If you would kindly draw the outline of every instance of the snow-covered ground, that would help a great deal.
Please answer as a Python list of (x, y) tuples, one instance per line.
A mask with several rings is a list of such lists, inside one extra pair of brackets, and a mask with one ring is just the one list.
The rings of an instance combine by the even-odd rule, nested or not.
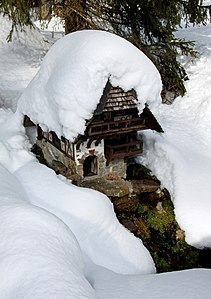
[[(110, 201), (100, 193), (75, 187), (71, 183), (44, 166), (39, 164), (29, 150), (30, 146), (19, 118), (14, 112), (18, 98), (39, 68), (39, 64), (50, 43), (43, 41), (38, 33), (34, 32), (18, 37), (9, 45), (5, 40), (9, 26), (5, 19), (0, 18), (0, 127), (0, 229), (1, 233), (0, 246), (0, 275), (1, 279), (0, 298), (6, 299), (17, 298), (103, 298), (133, 299), (137, 298), (207, 299), (211, 297), (211, 270), (190, 270), (173, 273), (154, 274), (154, 264), (149, 253), (141, 242), (119, 224), (116, 218)], [(204, 239), (210, 239), (210, 229), (204, 230), (205, 222), (209, 225), (210, 208), (207, 201), (210, 193), (209, 184), (201, 190), (200, 202), (197, 206), (198, 192), (195, 197), (188, 195), (192, 188), (188, 188), (192, 179), (201, 183), (207, 180), (210, 157), (209, 153), (205, 154), (209, 148), (208, 131), (205, 119), (201, 126), (199, 114), (208, 118), (208, 99), (206, 108), (200, 108), (207, 90), (200, 78), (200, 62), (202, 70), (209, 72), (210, 56), (205, 53), (190, 69), (190, 88), (185, 98), (177, 100), (173, 106), (161, 107), (157, 114), (166, 132), (160, 137), (153, 133), (149, 142), (154, 145), (155, 151), (144, 160), (148, 163), (154, 158), (154, 171), (158, 171), (163, 184), (173, 193), (176, 214), (180, 222), (190, 224), (193, 230), (187, 226), (187, 239), (202, 246), (207, 244)], [(199, 214), (203, 213), (204, 217), (197, 215), (202, 229), (198, 232), (188, 211), (191, 207), (191, 197), (193, 205)], [(188, 96), (194, 86), (199, 97)], [(190, 168), (197, 157), (198, 168)], [(160, 168), (161, 162), (165, 165), (164, 169), (167, 179)], [(196, 83), (204, 90), (200, 93), (196, 88)], [(198, 77), (191, 86), (192, 78), (198, 73)], [(192, 116), (189, 126), (186, 117)], [(200, 153), (195, 145), (198, 139)], [(181, 169), (183, 170), (181, 179), (178, 178)], [(207, 54), (211, 48), (207, 43)], [(184, 214), (180, 211), (184, 205)], [(197, 180), (197, 169), (200, 175)], [(184, 193), (188, 201), (184, 201)], [(167, 155), (167, 144), (169, 151)]]

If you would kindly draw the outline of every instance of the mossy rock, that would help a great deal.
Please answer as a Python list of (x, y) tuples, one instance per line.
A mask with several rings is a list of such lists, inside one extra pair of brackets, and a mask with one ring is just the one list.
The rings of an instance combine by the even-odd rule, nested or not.
[(162, 196), (156, 201), (150, 201), (145, 193), (140, 199), (137, 208), (135, 212), (131, 212), (117, 213), (117, 216), (123, 225), (129, 220), (134, 224), (133, 229), (133, 233), (142, 240), (144, 244), (151, 254), (155, 263), (158, 273), (164, 272), (181, 270), (193, 268), (198, 268), (202, 267), (207, 268), (211, 268), (211, 250), (209, 249), (201, 250), (188, 245), (185, 240), (185, 234), (179, 226), (175, 218), (174, 209), (170, 196), (167, 190), (165, 188), (162, 192)]
[(192, 268), (206, 267), (206, 265), (202, 260), (202, 250), (194, 248), (186, 243), (185, 238), (185, 234), (180, 228), (175, 218), (174, 212), (174, 208), (167, 190), (164, 190), (164, 199), (155, 206), (149, 204), (148, 209), (139, 214), (139, 216), (142, 220), (150, 235), (150, 238), (146, 237), (146, 234), (137, 234), (143, 241), (145, 245), (150, 252), (154, 260), (158, 272), (164, 272), (180, 270)]

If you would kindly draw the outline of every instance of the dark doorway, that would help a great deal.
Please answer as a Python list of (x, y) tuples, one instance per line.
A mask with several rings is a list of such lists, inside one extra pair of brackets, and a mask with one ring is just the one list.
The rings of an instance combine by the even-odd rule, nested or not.
[(89, 155), (84, 161), (83, 166), (83, 171), (84, 177), (89, 176), (97, 175), (98, 171), (97, 172), (98, 168), (98, 160), (97, 156), (93, 155)]

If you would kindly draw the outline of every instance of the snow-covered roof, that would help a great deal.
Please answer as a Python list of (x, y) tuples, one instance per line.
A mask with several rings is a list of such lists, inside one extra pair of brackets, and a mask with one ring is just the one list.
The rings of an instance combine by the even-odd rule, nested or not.
[(51, 130), (56, 132), (58, 136), (63, 136), (71, 140), (84, 132), (86, 120), (90, 119), (99, 102), (106, 84), (109, 78), (112, 85), (121, 87), (125, 91), (133, 89), (137, 92), (139, 108), (141, 112), (145, 103), (149, 104), (151, 109), (155, 108), (161, 101), (160, 94), (162, 85), (159, 73), (151, 61), (138, 49), (129, 42), (122, 38), (113, 34), (104, 31), (88, 30), (84, 30), (69, 34), (57, 41), (51, 48), (45, 57), (37, 74), (27, 87), (20, 99), (18, 105), (18, 110), (29, 116), (34, 123), (39, 123), (43, 130)]

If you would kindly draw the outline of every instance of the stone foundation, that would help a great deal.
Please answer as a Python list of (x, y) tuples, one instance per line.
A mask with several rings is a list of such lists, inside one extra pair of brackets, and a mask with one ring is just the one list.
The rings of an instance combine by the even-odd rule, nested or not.
[[(76, 154), (75, 155), (76, 161), (67, 156), (46, 140), (42, 139), (43, 140), (37, 140), (37, 145), (41, 148), (44, 157), (48, 165), (52, 168), (58, 173), (60, 173), (66, 176), (70, 179), (75, 179), (77, 176), (80, 180), (84, 180), (83, 165), (85, 160), (90, 154), (88, 150), (79, 152), (75, 150)], [(93, 177), (103, 177), (109, 179), (117, 179), (126, 178), (127, 163), (122, 159), (118, 159), (112, 160), (107, 166), (107, 162), (101, 147), (94, 149), (94, 154), (96, 158), (96, 166), (95, 164), (96, 171), (95, 175), (85, 177), (86, 180), (93, 179)]]

